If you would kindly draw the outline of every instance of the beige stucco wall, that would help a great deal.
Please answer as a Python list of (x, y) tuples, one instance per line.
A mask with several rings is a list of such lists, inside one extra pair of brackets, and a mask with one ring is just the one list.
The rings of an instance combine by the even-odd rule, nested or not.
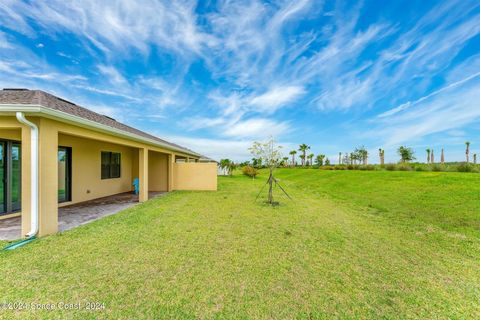
[(173, 171), (174, 190), (217, 190), (217, 163), (174, 163), (173, 166), (174, 170)]
[(149, 175), (148, 179), (149, 183), (149, 191), (168, 191), (168, 155), (163, 153), (154, 152), (150, 151), (149, 154), (149, 169), (148, 167)]
[(21, 139), (21, 130), (20, 128), (16, 129), (8, 129), (0, 128), (0, 139), (12, 140), (16, 141), (20, 141)]
[[(59, 204), (62, 206), (125, 192), (132, 191), (132, 179), (133, 154), (137, 153), (137, 149), (127, 147), (116, 144), (100, 141), (61, 134), (59, 134), (58, 141), (58, 146), (71, 147), (72, 157), (72, 201)], [(101, 151), (117, 152), (121, 154), (121, 173), (120, 178), (106, 179), (101, 179)]]
[[(58, 146), (72, 147), (72, 201), (60, 205), (66, 205), (132, 190), (132, 182), (134, 177), (140, 177), (140, 201), (147, 201), (149, 191), (194, 190), (217, 190), (216, 163), (175, 163), (175, 157), (186, 157), (187, 155), (139, 142), (78, 126), (46, 118), (33, 116), (26, 114), (27, 119), (37, 124), (40, 133), (39, 150), (39, 164), (40, 168), (39, 177), (39, 236), (55, 233), (58, 229)], [(31, 173), (30, 168), (30, 128), (19, 123), (13, 115), (0, 115), (0, 138), (22, 141), (22, 234), (25, 235), (30, 229), (30, 217), (31, 213), (30, 192)], [(121, 177), (116, 179), (101, 179), (101, 151), (121, 152)]]

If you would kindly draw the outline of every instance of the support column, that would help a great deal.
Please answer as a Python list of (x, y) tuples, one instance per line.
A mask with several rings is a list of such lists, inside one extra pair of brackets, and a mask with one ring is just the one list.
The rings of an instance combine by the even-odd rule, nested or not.
[(174, 182), (173, 178), (174, 172), (173, 173), (174, 168), (175, 156), (174, 154), (168, 154), (168, 192), (173, 191), (174, 187)]
[[(21, 199), (21, 234), (23, 238), (31, 229), (31, 160), (31, 134), (30, 136), (31, 129), (27, 126), (22, 126), (21, 131)], [(32, 122), (35, 122), (32, 118)]]
[(58, 230), (58, 132), (55, 126), (47, 119), (40, 119), (39, 134), (39, 236), (43, 236), (56, 233)]
[(144, 148), (140, 148), (139, 151), (139, 202), (144, 202), (148, 200), (148, 149)]

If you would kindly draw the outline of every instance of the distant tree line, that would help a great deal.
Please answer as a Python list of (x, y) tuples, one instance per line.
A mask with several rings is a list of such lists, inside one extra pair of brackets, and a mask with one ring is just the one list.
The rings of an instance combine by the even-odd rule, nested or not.
[[(473, 153), (473, 164), (470, 160), (470, 151), (471, 143), (467, 141), (465, 144), (465, 162), (457, 163), (447, 163), (445, 160), (445, 153), (443, 147), (440, 151), (440, 161), (436, 163), (434, 149), (430, 148), (426, 148), (426, 159), (425, 163), (415, 162), (416, 158), (414, 150), (410, 147), (406, 146), (401, 146), (397, 149), (398, 163), (385, 163), (385, 150), (381, 148), (378, 149), (378, 165), (370, 165), (369, 160), (370, 154), (364, 145), (356, 148), (350, 152), (338, 152), (338, 164), (332, 165), (326, 154), (318, 153), (320, 154), (309, 153), (312, 147), (304, 143), (300, 144), (297, 149), (292, 150), (288, 152), (289, 156), (284, 156), (279, 159), (279, 167), (288, 167), (313, 168), (339, 170), (375, 170), (379, 169), (388, 170), (400, 170), (407, 171), (411, 170), (422, 171), (446, 171), (475, 172), (480, 171), (480, 167), (477, 169), (477, 154)], [(220, 161), (220, 165), (230, 176), (235, 167), (248, 168), (243, 170), (246, 175), (254, 177), (258, 174), (258, 169), (266, 167), (261, 158), (253, 158), (249, 161), (245, 161), (237, 164), (227, 158)]]

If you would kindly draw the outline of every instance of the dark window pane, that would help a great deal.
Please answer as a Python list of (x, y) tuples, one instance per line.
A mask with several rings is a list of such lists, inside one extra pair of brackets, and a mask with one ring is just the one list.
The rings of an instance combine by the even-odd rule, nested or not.
[(102, 151), (101, 156), (101, 179), (118, 178), (121, 176), (121, 153), (107, 152)]
[(104, 179), (108, 179), (110, 176), (110, 157), (111, 153), (109, 152), (102, 152), (101, 155), (101, 178)]
[(111, 158), (111, 178), (119, 178), (120, 176), (120, 153), (112, 153)]

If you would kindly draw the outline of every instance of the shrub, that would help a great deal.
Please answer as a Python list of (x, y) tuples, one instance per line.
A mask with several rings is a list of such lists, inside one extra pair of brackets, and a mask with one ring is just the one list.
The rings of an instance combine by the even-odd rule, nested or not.
[(410, 164), (402, 163), (397, 166), (397, 170), (402, 171), (411, 171), (413, 170), (412, 166), (408, 165)]
[(430, 171), (439, 172), (446, 171), (445, 168), (446, 170), (445, 166), (443, 166), (439, 164), (432, 164), (430, 168), (432, 170)]
[(425, 167), (421, 166), (416, 166), (415, 169), (415, 171), (419, 171), (419, 172), (423, 171), (427, 171)]
[(396, 166), (397, 165), (393, 164), (389, 163), (391, 164), (386, 164), (385, 167), (385, 169), (389, 171), (393, 171), (396, 170)]
[(254, 178), (258, 175), (258, 170), (256, 168), (247, 165), (247, 166), (242, 167), (242, 173), (247, 176)]
[(474, 170), (473, 165), (466, 163), (460, 163), (462, 164), (458, 164), (456, 168), (458, 172), (473, 172)]

